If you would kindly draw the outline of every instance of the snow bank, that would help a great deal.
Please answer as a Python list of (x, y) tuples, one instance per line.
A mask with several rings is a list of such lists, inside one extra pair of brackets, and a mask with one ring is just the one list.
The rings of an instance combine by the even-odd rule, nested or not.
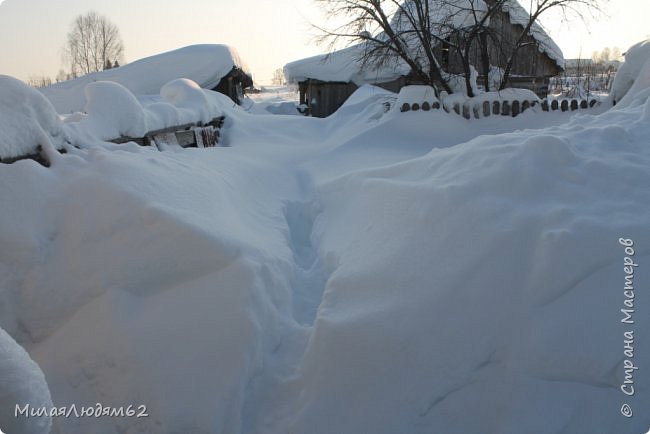
[(52, 103), (59, 113), (70, 113), (82, 110), (85, 104), (84, 89), (90, 83), (97, 81), (112, 81), (120, 84), (136, 95), (158, 95), (162, 86), (166, 83), (179, 78), (187, 78), (197, 83), (203, 89), (213, 89), (218, 85), (221, 79), (229, 73), (235, 67), (247, 70), (234, 48), (224, 45), (206, 45), (193, 45), (142, 59), (114, 69), (92, 73), (75, 79), (55, 84), (40, 90)]
[[(649, 425), (650, 379), (636, 378), (635, 419), (627, 420), (617, 411), (627, 398), (620, 391), (624, 373), (622, 313), (624, 249), (619, 238), (633, 238), (639, 264), (648, 262), (650, 199), (650, 149), (647, 145), (650, 123), (641, 118), (642, 107), (626, 114), (611, 112), (599, 117), (578, 116), (568, 125), (551, 129), (481, 137), (467, 143), (433, 151), (424, 157), (377, 169), (356, 171), (319, 187), (321, 210), (313, 235), (330, 273), (311, 338), (295, 382), (296, 393), (286, 425), (270, 432), (351, 433), (477, 433), (644, 432)], [(437, 115), (418, 113), (420, 125), (431, 118), (431, 142), (439, 143), (435, 131), (448, 129)], [(634, 362), (638, 367), (650, 359), (648, 348), (636, 348)], [(641, 290), (635, 302), (638, 311), (650, 309), (650, 301)], [(636, 316), (635, 331), (648, 329), (650, 316)], [(396, 146), (409, 140), (386, 132), (385, 139)], [(648, 279), (648, 272), (639, 275), (639, 289)]]
[(290, 309), (288, 280), (291, 253), (282, 230), (286, 225), (278, 193), (294, 189), (294, 180), (249, 156), (235, 156), (225, 148), (191, 150), (181, 153), (164, 153), (142, 148), (113, 151), (97, 148), (62, 157), (60, 167), (44, 168), (29, 162), (0, 167), (3, 200), (11, 204), (0, 215), (0, 252), (0, 324), (30, 346), (30, 352), (47, 374), (55, 405), (147, 405), (149, 418), (56, 418), (54, 427), (63, 433), (138, 432), (240, 432), (248, 382), (262, 367), (262, 358), (279, 345), (279, 322)]
[[(35, 410), (43, 408), (52, 408), (52, 403), (47, 383), (41, 370), (22, 347), (15, 342), (4, 330), (0, 327), (0, 431), (7, 433), (34, 434), (49, 434), (52, 420), (49, 416), (41, 417), (28, 417), (21, 412), (31, 407)], [(15, 412), (18, 407), (21, 413), (17, 418)]]
[[(610, 93), (610, 97), (615, 103), (619, 103), (631, 89), (635, 83), (643, 74), (643, 70), (646, 64), (650, 59), (650, 40), (646, 40), (636, 44), (629, 48), (625, 54), (625, 62), (621, 64), (618, 70)], [(638, 92), (638, 88), (635, 90)]]
[(62, 148), (66, 142), (66, 137), (59, 118), (51, 104), (42, 94), (18, 80), (8, 76), (0, 75), (0, 159), (4, 159), (37, 153), (38, 146), (42, 146), (45, 151)]
[[(383, 109), (398, 96), (370, 86), (362, 87), (328, 120), (290, 116), (255, 116), (235, 110), (229, 113), (230, 147), (167, 153), (136, 147), (73, 150), (49, 170), (29, 161), (0, 166), (3, 200), (12, 205), (0, 211), (0, 326), (24, 346), (46, 374), (54, 405), (146, 405), (149, 418), (55, 418), (54, 433), (150, 432), (422, 434), (602, 432), (636, 434), (650, 426), (650, 376), (635, 375), (634, 419), (621, 417), (624, 346), (620, 310), (625, 299), (622, 238), (634, 239), (638, 288), (647, 287), (650, 201), (648, 105), (635, 104), (597, 116), (567, 113), (467, 120), (440, 110), (404, 114)], [(650, 330), (650, 299), (640, 290), (635, 299), (635, 331)], [(647, 339), (639, 335), (634, 359), (641, 367), (650, 361)], [(171, 101), (181, 101), (194, 86), (178, 83)], [(157, 102), (156, 114), (172, 117), (171, 102)], [(218, 105), (224, 96), (206, 91), (207, 102)]]

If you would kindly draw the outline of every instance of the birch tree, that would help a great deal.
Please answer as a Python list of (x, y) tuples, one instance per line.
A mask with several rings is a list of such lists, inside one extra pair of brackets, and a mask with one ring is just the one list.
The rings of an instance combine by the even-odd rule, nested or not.
[(94, 12), (90, 12), (84, 15), (80, 15), (73, 21), (64, 46), (64, 58), (70, 67), (71, 74), (75, 77), (104, 69), (111, 62), (116, 62), (123, 59), (124, 51), (124, 46), (117, 26), (105, 17)]

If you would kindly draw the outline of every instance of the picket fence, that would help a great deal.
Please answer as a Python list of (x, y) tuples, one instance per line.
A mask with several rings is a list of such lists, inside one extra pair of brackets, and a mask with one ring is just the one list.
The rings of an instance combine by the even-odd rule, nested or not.
[(540, 105), (542, 112), (552, 112), (556, 111), (567, 112), (583, 109), (589, 109), (601, 104), (598, 100), (594, 99), (589, 101), (584, 99), (580, 100), (576, 99), (545, 99), (540, 101), (536, 100), (531, 101), (527, 100), (500, 100), (486, 101), (475, 103), (470, 100), (462, 103), (458, 102), (451, 104), (442, 104), (438, 101), (431, 103), (427, 102), (417, 103), (403, 103), (400, 108), (400, 112), (406, 112), (438, 110), (443, 110), (449, 113), (455, 113), (462, 116), (467, 119), (477, 118), (483, 118), (491, 116), (508, 116), (515, 117), (529, 109)]

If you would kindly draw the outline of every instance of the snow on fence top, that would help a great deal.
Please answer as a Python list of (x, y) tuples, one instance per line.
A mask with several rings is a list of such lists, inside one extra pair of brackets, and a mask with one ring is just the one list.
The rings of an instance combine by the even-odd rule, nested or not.
[(65, 142), (65, 136), (62, 124), (53, 106), (41, 93), (25, 84), (21, 81), (5, 75), (0, 75), (0, 160), (8, 160), (17, 157), (39, 153), (39, 148), (50, 150), (54, 148), (61, 149)]
[(101, 81), (88, 83), (84, 90), (84, 106), (86, 113), (76, 113), (62, 120), (49, 100), (37, 90), (12, 77), (0, 75), (0, 162), (9, 163), (25, 158), (33, 158), (47, 165), (58, 150), (65, 149), (67, 145), (78, 146), (88, 146), (97, 141), (144, 137), (147, 133), (181, 126), (209, 124), (217, 118), (223, 119), (224, 113), (233, 103), (228, 97), (217, 92), (202, 89), (190, 79), (177, 79), (164, 84), (154, 102), (141, 102), (126, 88), (117, 82)]
[(222, 78), (229, 74), (235, 66), (247, 72), (247, 67), (242, 62), (234, 49), (225, 45), (205, 44), (190, 46), (138, 60), (117, 68), (93, 73), (74, 79), (52, 85), (42, 89), (42, 93), (50, 100), (59, 113), (68, 113), (84, 110), (85, 101), (84, 90), (87, 84), (98, 81), (109, 81), (119, 83), (136, 95), (158, 95), (163, 85), (175, 79), (186, 78), (196, 82), (201, 88), (212, 89), (218, 85)]

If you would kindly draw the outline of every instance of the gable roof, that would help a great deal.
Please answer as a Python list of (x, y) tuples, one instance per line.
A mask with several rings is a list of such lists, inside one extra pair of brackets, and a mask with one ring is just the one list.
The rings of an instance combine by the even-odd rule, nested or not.
[[(484, 17), (488, 10), (488, 4), (482, 0), (428, 0), (430, 9), (430, 19), (432, 31), (435, 35), (441, 38), (449, 37), (455, 30), (470, 27), (479, 22)], [(538, 22), (534, 22), (528, 34), (537, 41), (539, 51), (545, 54), (561, 68), (564, 68), (564, 57), (560, 48), (546, 32)], [(508, 17), (510, 23), (524, 28), (528, 23), (531, 14), (525, 10), (517, 0), (506, 0), (501, 9)], [(394, 15), (391, 26), (402, 31), (412, 28), (410, 23), (403, 13), (398, 12)], [(401, 4), (403, 8), (415, 14), (415, 10), (413, 6), (413, 0), (406, 0)]]
[[(332, 82), (353, 82), (358, 85), (390, 81), (408, 73), (411, 69), (401, 59), (397, 59), (391, 64), (379, 67), (363, 67), (360, 60), (366, 45), (362, 43), (328, 54), (320, 55), (288, 63), (284, 69), (285, 76), (289, 82), (303, 81), (309, 78)], [(455, 29), (469, 27), (482, 18), (480, 14), (487, 11), (487, 4), (482, 0), (446, 0), (441, 4), (441, 0), (430, 0), (432, 29), (438, 36), (444, 38)], [(538, 50), (556, 63), (560, 68), (564, 69), (564, 59), (562, 51), (538, 23), (534, 23), (529, 33), (538, 43)], [(508, 0), (501, 9), (508, 14), (510, 23), (526, 27), (530, 14), (515, 0)], [(391, 24), (394, 28), (405, 30), (411, 25), (404, 16), (398, 13), (393, 16)], [(412, 0), (406, 0), (401, 7), (408, 8), (412, 4)], [(478, 14), (476, 18), (470, 11), (472, 7)]]
[(285, 79), (290, 82), (299, 82), (308, 79), (313, 79), (330, 82), (352, 82), (360, 86), (364, 84), (379, 83), (393, 80), (410, 72), (408, 65), (399, 58), (391, 64), (380, 67), (364, 67), (359, 60), (365, 48), (365, 44), (358, 44), (327, 54), (319, 55), (288, 63), (284, 68)]
[[(560, 68), (564, 69), (565, 63), (563, 52), (555, 42), (546, 32), (538, 22), (534, 22), (529, 33), (538, 43), (538, 50), (546, 55), (557, 64)], [(525, 27), (531, 15), (515, 0), (508, 0), (503, 7), (503, 11), (509, 14), (510, 23)]]
[(39, 89), (52, 103), (59, 113), (68, 113), (76, 111), (82, 111), (85, 105), (85, 99), (84, 90), (87, 84), (97, 81), (107, 81), (116, 82), (127, 88), (136, 96), (145, 95), (157, 95), (163, 85), (175, 79), (186, 78), (195, 82), (204, 89), (213, 89), (218, 85), (222, 78), (228, 75), (235, 67), (247, 72), (247, 68), (234, 49), (225, 45), (205, 44), (190, 46), (144, 58), (114, 69), (91, 73), (78, 78), (59, 83)]

